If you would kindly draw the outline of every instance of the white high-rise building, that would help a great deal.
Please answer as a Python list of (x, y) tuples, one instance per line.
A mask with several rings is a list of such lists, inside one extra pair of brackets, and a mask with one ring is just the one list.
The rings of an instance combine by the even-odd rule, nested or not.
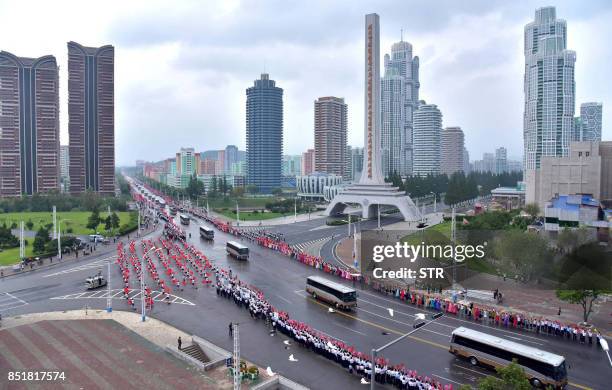
[(590, 102), (586, 103), (582, 103), (580, 107), (580, 125), (581, 141), (602, 141), (602, 103)]
[(504, 173), (508, 171), (507, 151), (505, 147), (500, 147), (495, 150), (495, 169), (494, 173), (499, 174), (497, 175)]
[(524, 165), (527, 184), (527, 198), (535, 175), (534, 170), (539, 168), (541, 158), (547, 156), (568, 156), (569, 144), (573, 131), (575, 104), (575, 90), (574, 69), (576, 58), (576, 52), (567, 49), (567, 28), (565, 20), (557, 19), (555, 7), (543, 7), (536, 10), (534, 21), (527, 24), (524, 31), (524, 45), (525, 63), (524, 86), (525, 103), (524, 110)]
[[(412, 56), (412, 45), (402, 40), (393, 44), (391, 50), (391, 54), (385, 54), (384, 61), (385, 76), (382, 81), (382, 130), (383, 144), (392, 144), (394, 150), (387, 152), (383, 155), (383, 162), (387, 154), (389, 158), (388, 165), (391, 171), (395, 170), (402, 175), (408, 175), (412, 173), (413, 148), (413, 115), (419, 104), (419, 56)], [(395, 104), (399, 100), (403, 101), (403, 106), (400, 111)], [(388, 118), (388, 122), (385, 126), (385, 118)], [(397, 140), (400, 143), (394, 144)], [(401, 79), (400, 83), (397, 78)]]
[(406, 167), (405, 150), (406, 142), (405, 125), (406, 119), (405, 117), (404, 78), (400, 76), (396, 68), (390, 67), (385, 70), (385, 74), (381, 81), (381, 131), (382, 165), (383, 175), (386, 177), (395, 172), (401, 175), (406, 175)]
[(457, 172), (464, 171), (464, 154), (465, 150), (464, 145), (464, 133), (460, 127), (446, 127), (441, 134), (441, 173), (449, 176)]
[(442, 124), (442, 114), (435, 104), (427, 104), (422, 100), (420, 106), (415, 112), (413, 116), (413, 175), (425, 176), (429, 174), (436, 175), (440, 173), (440, 168), (441, 158), (440, 151)]

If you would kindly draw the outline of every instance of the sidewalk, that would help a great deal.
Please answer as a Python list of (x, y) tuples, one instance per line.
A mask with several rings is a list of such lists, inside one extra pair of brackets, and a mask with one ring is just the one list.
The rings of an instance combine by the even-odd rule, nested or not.
[[(324, 211), (320, 210), (309, 214), (307, 213), (297, 215), (297, 218), (294, 218), (294, 215), (290, 215), (283, 217), (274, 218), (262, 220), (239, 221), (239, 227), (267, 226), (272, 226), (292, 224), (296, 222), (303, 222), (316, 219), (325, 218)], [(236, 226), (236, 219), (231, 219), (224, 215), (211, 211), (210, 215), (221, 220), (232, 223), (232, 225)]]
[[(498, 289), (504, 296), (503, 305), (496, 305), (488, 298), (478, 299), (476, 294), (469, 299), (489, 307), (496, 307), (511, 311), (527, 313), (538, 316), (567, 323), (578, 323), (583, 321), (583, 314), (582, 307), (577, 304), (572, 304), (562, 301), (557, 298), (554, 290), (541, 288), (529, 284), (518, 282), (509, 278), (505, 280), (497, 276), (484, 273), (475, 273), (462, 283), (465, 288), (475, 290), (479, 292), (490, 292), (492, 298), (493, 290)], [(605, 298), (593, 306), (593, 312), (589, 318), (589, 322), (606, 334), (612, 332), (612, 299)], [(352, 268), (352, 259), (353, 241), (345, 239), (337, 245), (335, 253), (338, 259), (349, 268)], [(359, 252), (360, 248), (358, 244), (358, 254), (357, 258), (361, 258)], [(557, 314), (561, 307), (561, 315)]]
[[(49, 258), (42, 259), (42, 266), (37, 262), (32, 262), (24, 267), (23, 271), (13, 271), (13, 265), (0, 266), (0, 270), (2, 270), (4, 277), (8, 277), (38, 270), (42, 270), (67, 263), (68, 262), (73, 262), (77, 263), (82, 260), (89, 260), (93, 255), (98, 256), (115, 252), (116, 247), (112, 241), (108, 244), (97, 244), (96, 249), (90, 255), (84, 255), (82, 250), (79, 251), (80, 255), (77, 257), (73, 252), (63, 255), (61, 260), (56, 256)], [(156, 230), (150, 227), (149, 229), (143, 230), (141, 237), (145, 237)], [(127, 235), (119, 237), (119, 241), (127, 239)], [(136, 233), (134, 232), (129, 236), (136, 238)]]

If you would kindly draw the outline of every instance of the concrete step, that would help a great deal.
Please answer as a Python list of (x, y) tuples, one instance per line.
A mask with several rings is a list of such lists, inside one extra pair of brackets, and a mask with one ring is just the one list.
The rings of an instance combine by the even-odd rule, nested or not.
[(181, 352), (182, 352), (204, 363), (210, 362), (209, 361), (209, 360), (205, 353), (202, 350), (197, 344), (192, 344), (192, 345), (182, 348)]

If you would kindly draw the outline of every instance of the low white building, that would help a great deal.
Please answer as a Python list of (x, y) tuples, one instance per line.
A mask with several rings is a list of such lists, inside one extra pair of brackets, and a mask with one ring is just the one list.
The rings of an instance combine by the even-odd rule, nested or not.
[(298, 197), (314, 199), (324, 199), (324, 191), (325, 187), (330, 187), (337, 186), (342, 184), (342, 176), (333, 174), (321, 173), (315, 172), (315, 173), (308, 175), (296, 177), (297, 195)]
[(558, 231), (564, 228), (577, 228), (581, 226), (599, 227), (603, 228), (608, 227), (608, 222), (603, 220), (603, 212), (599, 201), (589, 195), (580, 194), (576, 195), (560, 195), (553, 198), (549, 201), (544, 209), (545, 221), (545, 231)]

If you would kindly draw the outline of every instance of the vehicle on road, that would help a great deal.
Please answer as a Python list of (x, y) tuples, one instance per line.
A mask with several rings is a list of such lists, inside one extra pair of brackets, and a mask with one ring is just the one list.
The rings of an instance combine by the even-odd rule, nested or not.
[(226, 245), (226, 252), (231, 256), (237, 258), (235, 259), (243, 260), (247, 260), (249, 256), (249, 248), (241, 244), (234, 241), (228, 241)]
[(200, 237), (204, 239), (211, 240), (215, 239), (214, 238), (214, 230), (211, 228), (204, 226), (200, 226), (199, 229)]
[(190, 217), (188, 215), (182, 214), (179, 216), (180, 222), (183, 225), (189, 225), (190, 221)]
[(528, 346), (464, 327), (459, 327), (452, 332), (449, 351), (453, 354), (467, 359), (474, 366), (481, 365), (493, 368), (503, 367), (508, 365), (514, 360), (523, 368), (532, 385), (537, 388), (547, 388), (551, 386), (556, 389), (564, 389), (568, 382), (566, 365), (564, 357)]
[(93, 235), (89, 235), (89, 238), (90, 242), (97, 243), (109, 243), (110, 241), (106, 238), (103, 236), (99, 234), (91, 234)]
[(357, 306), (357, 295), (356, 290), (342, 284), (317, 276), (309, 276), (306, 281), (306, 290), (314, 299), (318, 299), (326, 302), (337, 308), (342, 309), (349, 310)]
[(107, 284), (107, 282), (105, 278), (99, 274), (98, 275), (91, 277), (87, 278), (86, 281), (86, 288), (89, 290), (94, 289), (108, 285)]
[(178, 210), (177, 209), (175, 206), (171, 206), (170, 209), (170, 214), (172, 215), (176, 215)]

